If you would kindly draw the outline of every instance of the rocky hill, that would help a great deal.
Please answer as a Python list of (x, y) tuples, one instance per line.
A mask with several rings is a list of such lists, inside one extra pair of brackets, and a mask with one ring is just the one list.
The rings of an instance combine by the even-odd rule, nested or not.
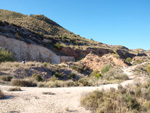
[[(55, 63), (59, 63), (65, 61), (74, 61), (75, 58), (77, 60), (83, 58), (91, 52), (91, 51), (95, 53), (99, 56), (101, 57), (105, 54), (114, 54), (120, 58), (124, 60), (129, 57), (132, 58), (136, 56), (147, 56), (147, 52), (143, 51), (135, 50), (131, 50), (123, 46), (114, 46), (86, 39), (67, 30), (60, 25), (48, 18), (43, 15), (30, 15), (30, 16), (11, 11), (5, 10), (0, 9), (0, 37), (1, 42), (0, 45), (3, 48), (7, 49), (15, 55), (16, 60), (21, 60), (24, 58), (28, 59), (26, 60), (45, 61), (49, 61)], [(13, 42), (12, 44), (10, 43)], [(12, 48), (17, 48), (15, 49)]]

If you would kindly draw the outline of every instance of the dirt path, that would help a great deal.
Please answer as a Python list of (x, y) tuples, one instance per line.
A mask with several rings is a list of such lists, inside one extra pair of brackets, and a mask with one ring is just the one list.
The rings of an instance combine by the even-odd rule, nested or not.
[[(21, 87), (22, 91), (16, 92), (10, 92), (6, 90), (10, 87), (12, 86), (4, 86), (0, 85), (0, 90), (1, 88), (6, 95), (6, 98), (1, 100), (0, 101), (0, 112), (3, 113), (47, 113), (70, 113), (68, 112), (77, 113), (91, 113), (80, 106), (80, 97), (84, 95), (89, 92), (93, 91), (97, 89), (99, 90), (103, 88), (105, 90), (109, 89), (110, 87), (117, 88), (118, 86), (118, 84), (109, 84), (105, 85), (97, 87), (79, 87), (59, 88), (49, 88), (25, 87)], [(124, 87), (125, 86), (134, 82), (133, 78), (132, 80), (133, 73), (131, 69), (136, 67), (131, 66), (133, 67), (125, 68), (123, 70), (124, 72), (129, 75), (130, 80), (125, 81), (121, 83)], [(47, 94), (43, 94), (43, 92), (48, 92), (52, 94), (45, 95)]]

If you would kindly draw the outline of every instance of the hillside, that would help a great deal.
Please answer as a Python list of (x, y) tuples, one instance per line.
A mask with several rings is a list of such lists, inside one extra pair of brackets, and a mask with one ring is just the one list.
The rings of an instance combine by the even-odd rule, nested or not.
[(129, 57), (133, 58), (135, 56), (145, 56), (149, 53), (145, 51), (135, 50), (131, 50), (123, 46), (119, 45), (114, 46), (106, 44), (105, 44), (84, 38), (79, 35), (74, 34), (74, 33), (67, 30), (52, 20), (48, 18), (43, 15), (30, 15), (30, 16), (11, 11), (0, 9), (0, 35), (22, 41), (28, 44), (35, 44), (41, 46), (50, 50), (51, 51), (55, 52), (57, 55), (62, 56), (73, 56), (76, 60), (79, 59), (83, 58), (92, 51), (96, 53), (101, 56), (108, 53), (113, 53), (120, 57), (121, 59), (125, 59)]
[(15, 25), (23, 27), (31, 31), (32, 32), (39, 34), (45, 37), (46, 38), (50, 39), (54, 39), (56, 40), (64, 46), (77, 46), (79, 45), (84, 47), (82, 48), (86, 48), (86, 46), (96, 46), (105, 47), (105, 44), (99, 43), (100, 42), (91, 41), (73, 33), (65, 29), (55, 22), (51, 20), (43, 15), (30, 15), (30, 16), (18, 13), (12, 11), (4, 10), (1, 9), (0, 12), (0, 19), (1, 21), (5, 21)]

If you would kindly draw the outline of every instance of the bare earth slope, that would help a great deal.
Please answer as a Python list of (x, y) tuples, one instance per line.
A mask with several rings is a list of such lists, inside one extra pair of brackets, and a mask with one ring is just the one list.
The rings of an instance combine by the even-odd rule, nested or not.
[[(117, 88), (118, 84), (107, 84), (109, 85), (105, 85), (97, 87), (80, 87), (60, 88), (47, 88), (25, 87), (21, 87), (22, 91), (18, 92), (10, 92), (6, 90), (10, 87), (12, 86), (3, 86), (1, 85), (0, 87), (6, 95), (5, 99), (0, 100), (0, 112), (3, 113), (7, 113), (13, 111), (24, 113), (65, 113), (69, 112), (78, 113), (91, 113), (80, 106), (80, 97), (85, 95), (87, 93), (98, 89), (99, 90), (103, 89), (106, 90), (112, 88), (110, 87)], [(124, 68), (124, 72), (127, 74), (129, 74), (130, 80), (125, 81), (121, 83), (124, 87), (128, 84), (130, 84), (134, 83), (134, 80), (133, 73), (132, 69), (136, 67), (137, 66), (130, 66), (132, 67)], [(138, 79), (143, 81), (146, 78), (144, 77), (139, 77)], [(43, 94), (43, 92), (48, 92), (51, 94)], [(137, 76), (136, 79), (137, 81)]]

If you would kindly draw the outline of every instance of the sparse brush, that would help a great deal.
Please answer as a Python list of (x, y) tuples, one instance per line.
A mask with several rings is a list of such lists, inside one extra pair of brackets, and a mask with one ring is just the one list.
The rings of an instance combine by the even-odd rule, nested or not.
[(13, 54), (6, 50), (1, 48), (0, 46), (0, 62), (13, 61), (14, 61), (14, 57)]
[(87, 109), (88, 109), (95, 113), (110, 113), (110, 111), (113, 113), (148, 113), (150, 110), (150, 82), (146, 82), (142, 84), (137, 84), (129, 85), (125, 87), (124, 87), (121, 85), (118, 86), (118, 90), (116, 90), (112, 88), (109, 89), (111, 90), (103, 91), (95, 91), (86, 95), (85, 96), (81, 98), (81, 105)]
[(10, 76), (2, 75), (4, 76), (0, 76), (0, 80), (7, 81), (12, 81), (10, 80), (14, 77)]
[(36, 86), (36, 83), (35, 83), (31, 80), (17, 79), (12, 79), (11, 82), (12, 85), (15, 86), (23, 86), (21, 87), (26, 86), (27, 87)]
[(43, 79), (41, 75), (34, 73), (32, 76), (35, 80), (39, 82), (39, 81), (43, 81)]
[(21, 91), (21, 88), (19, 87), (12, 87), (14, 88), (9, 88), (8, 91)]
[(103, 74), (109, 71), (111, 67), (111, 65), (109, 64), (108, 64), (104, 65), (104, 66), (101, 70), (101, 71)]
[(43, 66), (47, 68), (50, 64), (49, 62), (45, 62), (44, 61)]

